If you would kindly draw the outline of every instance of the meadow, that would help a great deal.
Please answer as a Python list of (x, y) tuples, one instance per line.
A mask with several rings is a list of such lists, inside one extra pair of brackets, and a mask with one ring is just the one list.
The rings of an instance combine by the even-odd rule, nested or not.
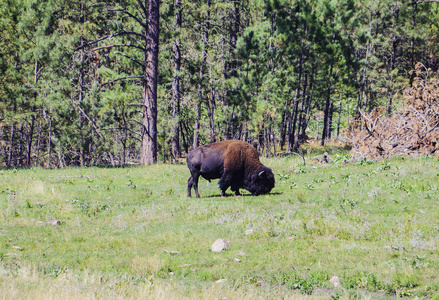
[[(228, 197), (221, 198), (216, 180), (211, 182), (200, 179), (200, 199), (186, 197), (189, 172), (185, 164), (164, 164), (120, 168), (0, 169), (0, 299), (268, 299), (353, 299), (391, 299), (396, 297), (439, 298), (439, 177), (439, 163), (431, 157), (399, 158), (378, 162), (363, 161), (342, 165), (345, 154), (337, 151), (329, 154), (336, 160), (330, 164), (313, 164), (308, 156), (305, 166), (299, 156), (288, 156), (262, 159), (263, 163), (274, 170), (277, 185), (270, 194), (255, 197), (244, 192), (240, 198), (228, 192)], [(211, 252), (211, 245), (219, 238), (230, 241), (230, 247), (220, 252)], [(332, 283), (336, 275), (341, 284)]]

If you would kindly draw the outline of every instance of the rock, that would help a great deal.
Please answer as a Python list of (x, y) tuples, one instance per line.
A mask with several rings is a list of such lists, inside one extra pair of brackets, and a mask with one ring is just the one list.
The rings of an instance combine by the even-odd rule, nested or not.
[(317, 156), (312, 159), (312, 162), (315, 164), (327, 164), (333, 162), (333, 159), (331, 158), (327, 152), (326, 151), (323, 155)]
[(337, 276), (333, 276), (330, 280), (330, 282), (334, 285), (332, 286), (337, 287), (341, 286), (341, 284), (340, 280)]
[(17, 256), (17, 254), (15, 253), (8, 253), (3, 255), (4, 257), (13, 256)]
[(222, 283), (220, 284), (227, 282), (227, 279), (220, 279), (215, 282), (217, 283)]
[(18, 246), (13, 246), (11, 247), (17, 250), (22, 251), (23, 251), (23, 248)]
[(253, 229), (249, 228), (251, 229), (247, 229), (245, 232), (245, 235), (252, 235), (253, 233)]
[(238, 251), (237, 255), (242, 256), (246, 256), (246, 254), (242, 251)]
[(333, 160), (326, 151), (323, 155), (323, 163), (332, 163), (333, 161)]
[(221, 251), (230, 247), (230, 241), (227, 241), (222, 239), (218, 239), (212, 244), (211, 249), (211, 251), (214, 252), (221, 252)]
[(49, 221), (49, 224), (53, 225), (51, 226), (56, 226), (61, 224), (61, 221), (57, 220), (51, 220), (53, 221)]

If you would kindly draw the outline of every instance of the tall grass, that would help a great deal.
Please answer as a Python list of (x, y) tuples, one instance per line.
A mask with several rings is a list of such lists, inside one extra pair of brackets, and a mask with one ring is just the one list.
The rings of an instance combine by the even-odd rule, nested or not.
[[(247, 194), (222, 198), (216, 182), (200, 181), (201, 199), (186, 198), (188, 171), (185, 165), (159, 165), (125, 168), (71, 168), (60, 170), (31, 169), (25, 170), (0, 170), (0, 288), (3, 298), (85, 298), (208, 299), (301, 298), (305, 297), (322, 298), (373, 298), (403, 296), (431, 297), (439, 293), (439, 271), (438, 162), (430, 158), (400, 159), (373, 163), (365, 161), (355, 164), (303, 165), (301, 157), (266, 158), (263, 163), (272, 168), (276, 175), (276, 186), (271, 194), (257, 197)], [(210, 252), (210, 246), (218, 237), (231, 241), (230, 248), (219, 253)], [(341, 287), (334, 287), (330, 281), (333, 276), (340, 277)]]

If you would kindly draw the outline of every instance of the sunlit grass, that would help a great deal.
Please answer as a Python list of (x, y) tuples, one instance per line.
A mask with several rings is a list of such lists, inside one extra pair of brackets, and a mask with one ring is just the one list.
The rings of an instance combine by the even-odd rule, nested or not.
[[(41, 298), (45, 295), (67, 298), (192, 298), (218, 299), (302, 297), (309, 296), (328, 298), (416, 296), (433, 296), (439, 292), (438, 275), (439, 259), (438, 163), (431, 158), (401, 159), (373, 163), (365, 161), (344, 166), (339, 163), (326, 165), (304, 163), (298, 155), (262, 160), (276, 175), (276, 186), (270, 195), (221, 198), (217, 183), (200, 180), (201, 199), (186, 198), (188, 171), (186, 165), (160, 165), (125, 168), (71, 168), (60, 170), (31, 169), (27, 170), (0, 170), (0, 259), (1, 290), (7, 291), (7, 298)], [(230, 248), (219, 253), (210, 252), (210, 246), (218, 237), (231, 241)], [(329, 280), (334, 276), (340, 277), (343, 286), (335, 288)]]

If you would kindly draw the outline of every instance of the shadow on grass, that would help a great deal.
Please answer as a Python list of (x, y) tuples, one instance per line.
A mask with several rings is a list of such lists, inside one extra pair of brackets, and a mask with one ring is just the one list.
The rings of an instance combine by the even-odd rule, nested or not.
[(267, 196), (272, 196), (284, 194), (281, 192), (271, 192), (267, 194), (258, 195), (258, 196), (247, 193), (239, 195), (236, 195), (232, 193), (225, 193), (227, 194), (223, 197), (219, 194), (213, 195), (201, 196), (201, 200), (203, 198), (220, 198), (239, 197), (254, 197)]

